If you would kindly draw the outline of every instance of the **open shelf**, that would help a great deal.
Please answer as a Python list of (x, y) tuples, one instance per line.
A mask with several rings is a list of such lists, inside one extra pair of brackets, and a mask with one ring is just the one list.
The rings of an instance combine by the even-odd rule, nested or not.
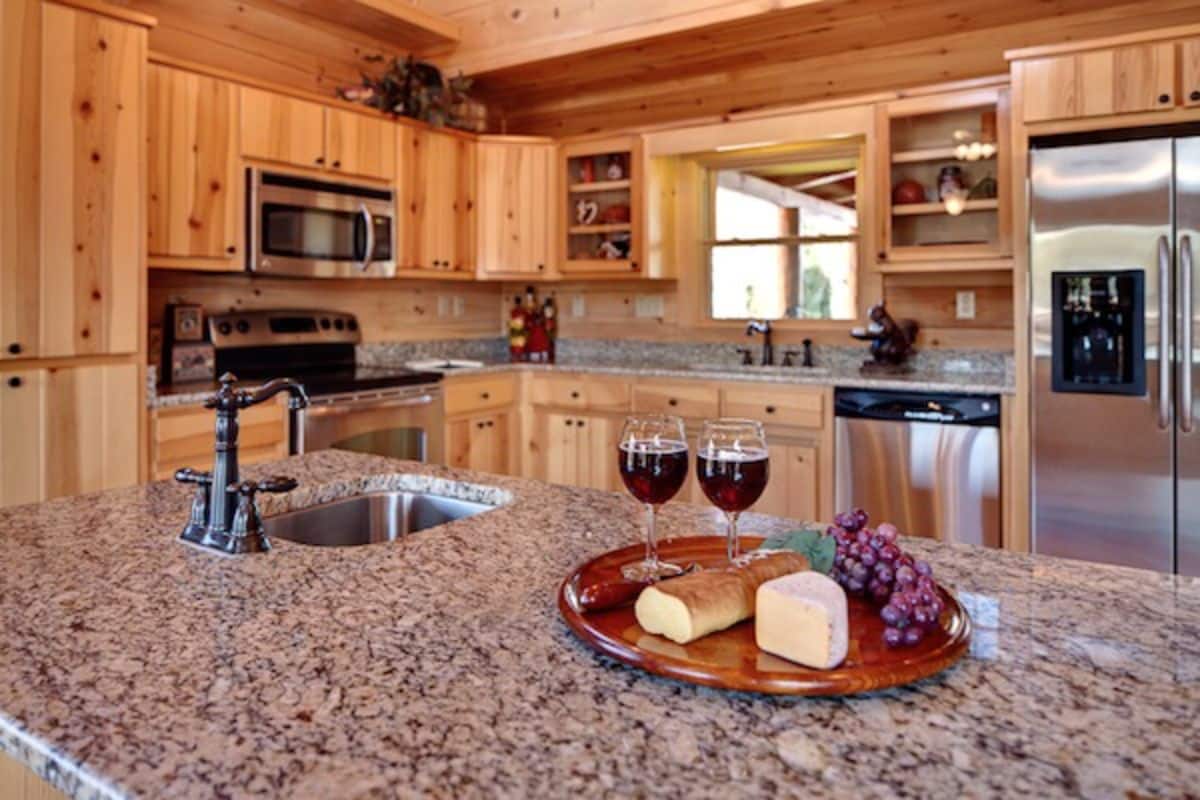
[[(891, 209), (894, 216), (910, 216), (921, 215), (948, 214), (944, 204), (940, 202), (926, 203), (895, 205)], [(978, 200), (967, 200), (964, 204), (963, 213), (994, 211), (998, 209), (999, 204), (997, 199), (982, 199)]]
[(576, 183), (569, 185), (568, 190), (572, 194), (581, 193), (593, 193), (609, 191), (625, 190), (631, 188), (631, 181), (627, 179), (626, 180), (604, 181), (585, 183)]
[(572, 226), (568, 228), (568, 233), (574, 235), (601, 234), (611, 233), (628, 232), (632, 230), (632, 225), (629, 223), (616, 223), (612, 224), (582, 225)]
[[(892, 157), (892, 164), (907, 164), (949, 160), (954, 161), (961, 161), (957, 157), (956, 148), (952, 146), (893, 152)], [(980, 161), (988, 161), (997, 159), (994, 152), (991, 156), (981, 157), (974, 162), (965, 161), (962, 163), (976, 163)]]

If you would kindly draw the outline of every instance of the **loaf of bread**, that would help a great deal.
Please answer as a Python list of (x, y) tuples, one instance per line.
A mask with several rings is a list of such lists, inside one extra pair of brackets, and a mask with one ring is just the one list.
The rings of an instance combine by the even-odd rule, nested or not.
[(680, 644), (685, 644), (754, 616), (756, 592), (761, 584), (784, 575), (807, 570), (810, 564), (802, 554), (791, 552), (777, 552), (725, 570), (699, 572), (668, 580), (648, 587), (641, 592), (635, 604), (635, 612), (638, 623), (648, 633), (659, 634)]

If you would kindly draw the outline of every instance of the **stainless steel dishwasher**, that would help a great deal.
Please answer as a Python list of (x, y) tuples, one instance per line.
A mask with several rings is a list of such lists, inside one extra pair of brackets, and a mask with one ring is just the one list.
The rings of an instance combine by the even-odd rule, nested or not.
[(998, 396), (845, 389), (835, 390), (836, 479), (834, 483), (837, 509), (866, 508), (874, 522), (891, 521), (904, 533), (947, 541), (999, 547), (1001, 526), (999, 421), (1000, 403)]

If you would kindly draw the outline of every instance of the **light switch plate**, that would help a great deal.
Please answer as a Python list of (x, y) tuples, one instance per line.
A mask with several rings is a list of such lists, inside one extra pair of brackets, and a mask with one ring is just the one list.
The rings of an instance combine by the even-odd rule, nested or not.
[(641, 318), (655, 318), (662, 317), (665, 312), (663, 296), (658, 294), (647, 295), (645, 294), (638, 294), (635, 299), (635, 316)]
[(585, 296), (581, 294), (572, 296), (571, 307), (571, 316), (577, 318), (583, 318), (586, 314), (586, 305)]
[(445, 295), (437, 295), (437, 315), (439, 318), (448, 316), (450, 313), (450, 298)]
[(962, 320), (974, 319), (976, 315), (976, 293), (972, 290), (965, 290), (956, 292), (956, 318)]
[(465, 312), (465, 301), (463, 297), (459, 296), (455, 296), (452, 301), (452, 316), (456, 318), (462, 317)]

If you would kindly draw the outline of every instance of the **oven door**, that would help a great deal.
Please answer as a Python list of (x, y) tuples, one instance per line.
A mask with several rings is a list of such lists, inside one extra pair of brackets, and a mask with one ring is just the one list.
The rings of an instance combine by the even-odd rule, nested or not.
[(313, 398), (305, 416), (304, 429), (304, 452), (328, 449), (338, 449), (438, 464), (443, 461), (442, 389), (436, 384), (425, 385), (345, 394)]
[(393, 195), (390, 190), (324, 181), (250, 168), (248, 172), (248, 269), (258, 273), (314, 277), (391, 277), (395, 276)]

